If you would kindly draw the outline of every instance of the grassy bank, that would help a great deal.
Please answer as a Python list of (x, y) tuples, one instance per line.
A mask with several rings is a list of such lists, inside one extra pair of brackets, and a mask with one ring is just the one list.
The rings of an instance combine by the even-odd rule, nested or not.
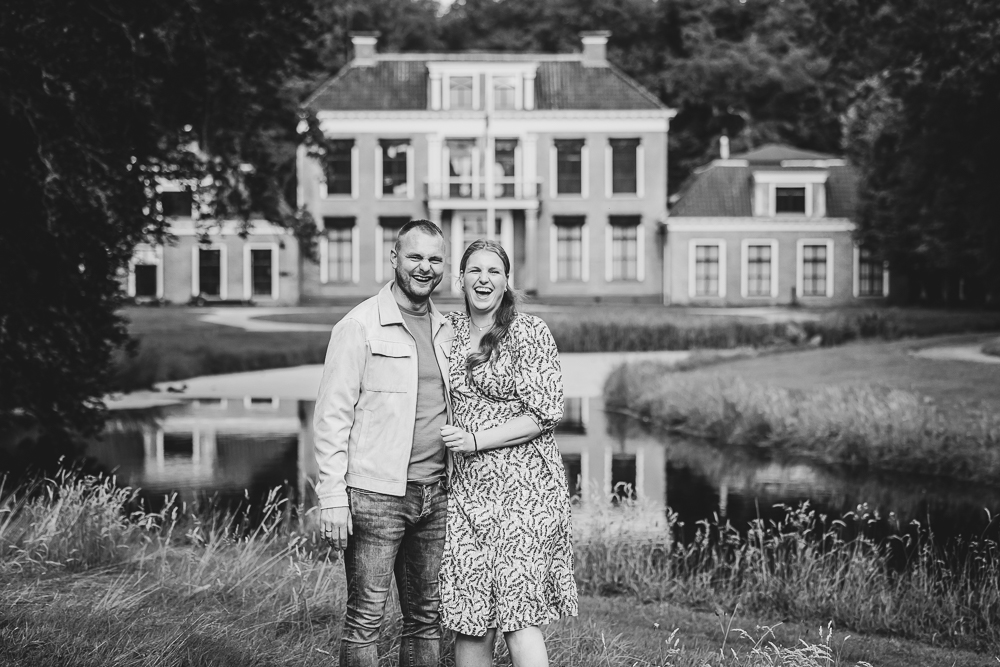
[(162, 308), (130, 307), (123, 312), (130, 323), (129, 331), (139, 344), (133, 356), (121, 353), (116, 361), (116, 386), (121, 392), (150, 388), (154, 383), (198, 376), (286, 367), (323, 362), (329, 338), (329, 332), (284, 332), (276, 333), (248, 332), (238, 328), (202, 322), (199, 318), (206, 312), (202, 309), (171, 307)]
[(766, 355), (759, 358), (720, 364), (706, 371), (677, 372), (656, 363), (621, 367), (610, 376), (605, 387), (606, 403), (613, 409), (630, 412), (674, 431), (703, 437), (721, 446), (745, 447), (778, 456), (801, 457), (833, 463), (991, 483), (1000, 479), (1000, 371), (991, 365), (913, 358), (907, 345), (898, 344), (852, 345), (835, 349)]
[[(998, 647), (1000, 596), (995, 545), (976, 545), (968, 558), (954, 563), (934, 557), (927, 535), (907, 572), (889, 569), (882, 549), (864, 538), (842, 539), (838, 528), (801, 509), (782, 524), (760, 524), (746, 537), (719, 526), (705, 526), (699, 539), (685, 546), (670, 539), (675, 519), (654, 508), (627, 506), (579, 511), (575, 517), (577, 576), (583, 598), (580, 618), (554, 622), (547, 630), (552, 665), (699, 666), (852, 665), (862, 660), (877, 665), (944, 664), (987, 664)], [(341, 564), (278, 500), (271, 503), (259, 528), (249, 526), (234, 516), (192, 516), (175, 506), (153, 515), (136, 510), (133, 494), (104, 480), (67, 478), (4, 499), (0, 512), (0, 663), (43, 665), (313, 665), (330, 664), (338, 642), (345, 595)], [(394, 605), (384, 649), (391, 655), (399, 628), (399, 611)], [(845, 631), (876, 634), (846, 639)], [(501, 647), (497, 664), (510, 664)], [(844, 521), (864, 523), (865, 517), (847, 517)]]
[[(1000, 331), (1000, 312), (980, 311), (944, 311), (923, 309), (833, 310), (822, 313), (818, 320), (795, 323), (771, 323), (749, 317), (698, 315), (685, 310), (646, 306), (615, 306), (545, 307), (528, 305), (524, 308), (541, 316), (550, 327), (561, 352), (580, 352), (755, 348), (816, 345), (832, 346), (859, 339), (889, 340), (963, 332)], [(202, 375), (257, 370), (322, 362), (330, 335), (326, 331), (273, 333), (248, 332), (241, 329), (201, 322), (205, 310), (188, 308), (131, 308), (124, 311), (138, 345), (136, 356), (121, 355), (117, 364), (118, 389), (125, 391), (147, 388), (155, 383)], [(262, 319), (333, 326), (345, 314), (344, 307), (304, 313), (270, 315)]]

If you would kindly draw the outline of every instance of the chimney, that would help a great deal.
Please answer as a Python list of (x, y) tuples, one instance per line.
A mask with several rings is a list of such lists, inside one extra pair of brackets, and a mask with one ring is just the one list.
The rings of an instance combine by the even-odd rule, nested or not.
[(377, 39), (380, 34), (379, 32), (351, 32), (350, 35), (352, 42), (354, 53), (353, 65), (357, 66), (372, 66), (375, 60)]
[(612, 32), (608, 31), (590, 31), (579, 33), (582, 40), (583, 58), (583, 65), (586, 67), (607, 67), (606, 49), (607, 41)]
[(719, 150), (720, 158), (724, 160), (729, 159), (730, 153), (729, 139), (727, 135), (723, 134), (719, 140)]

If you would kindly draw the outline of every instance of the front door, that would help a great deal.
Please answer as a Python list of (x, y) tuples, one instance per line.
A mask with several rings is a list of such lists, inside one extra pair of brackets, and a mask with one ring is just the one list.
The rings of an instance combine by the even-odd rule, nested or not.
[[(462, 256), (469, 244), (478, 239), (488, 239), (497, 241), (505, 249), (509, 259), (513, 262), (513, 217), (510, 210), (493, 211), (494, 216), (493, 225), (487, 224), (487, 211), (477, 210), (475, 211), (454, 211), (452, 221), (452, 246), (453, 270), (452, 293), (458, 296), (461, 292), (457, 280)], [(513, 285), (513, 272), (510, 278)]]

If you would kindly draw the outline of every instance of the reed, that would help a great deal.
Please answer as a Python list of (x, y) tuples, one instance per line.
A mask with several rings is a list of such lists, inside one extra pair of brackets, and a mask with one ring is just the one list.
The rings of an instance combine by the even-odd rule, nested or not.
[(672, 373), (660, 363), (622, 365), (610, 375), (604, 388), (607, 407), (632, 414), (674, 431), (706, 438), (714, 444), (752, 449), (776, 455), (803, 457), (828, 463), (845, 464), (885, 470), (941, 476), (966, 481), (993, 482), (1000, 476), (1000, 415), (984, 412), (944, 410), (913, 392), (870, 385), (836, 385), (798, 391), (707, 372)]

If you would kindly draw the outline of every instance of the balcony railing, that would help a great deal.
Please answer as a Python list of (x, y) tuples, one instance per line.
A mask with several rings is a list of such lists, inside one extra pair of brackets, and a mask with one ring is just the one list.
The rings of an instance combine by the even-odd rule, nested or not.
[(508, 181), (495, 183), (488, 186), (485, 182), (467, 181), (454, 181), (450, 182), (429, 182), (425, 184), (425, 200), (444, 200), (448, 199), (467, 200), (485, 200), (491, 198), (495, 200), (534, 200), (539, 199), (541, 190), (541, 183), (537, 181), (528, 182), (522, 181)]

